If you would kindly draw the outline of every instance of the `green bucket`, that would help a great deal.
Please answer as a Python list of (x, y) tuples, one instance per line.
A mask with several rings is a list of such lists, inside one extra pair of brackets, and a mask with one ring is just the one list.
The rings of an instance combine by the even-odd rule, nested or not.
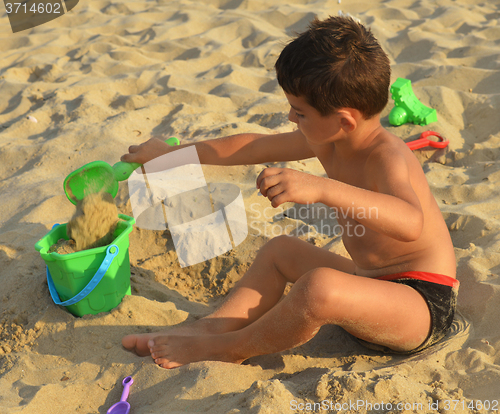
[(135, 219), (119, 213), (119, 220), (115, 230), (113, 242), (107, 246), (90, 249), (68, 254), (48, 253), (50, 247), (61, 239), (69, 239), (66, 232), (66, 224), (56, 225), (41, 239), (35, 245), (35, 249), (39, 252), (47, 267), (47, 280), (51, 295), (55, 303), (66, 307), (68, 311), (77, 316), (107, 312), (119, 305), (125, 295), (131, 295), (130, 281), (129, 244), (128, 234), (132, 231)]

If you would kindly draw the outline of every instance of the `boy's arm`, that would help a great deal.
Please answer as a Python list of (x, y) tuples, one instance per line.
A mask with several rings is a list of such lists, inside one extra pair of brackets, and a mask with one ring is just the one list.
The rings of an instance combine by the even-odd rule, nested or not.
[(284, 202), (291, 201), (302, 204), (320, 202), (326, 205), (337, 209), (339, 216), (352, 219), (379, 233), (401, 241), (413, 241), (418, 239), (423, 229), (423, 212), (418, 198), (411, 184), (408, 165), (401, 154), (396, 153), (391, 155), (387, 154), (377, 156), (377, 160), (372, 159), (367, 168), (366, 172), (371, 179), (374, 190), (369, 190), (353, 186), (333, 179), (315, 176), (290, 169), (268, 168), (261, 173), (257, 180), (257, 186), (263, 194), (271, 200), (273, 207), (277, 207)]
[(269, 162), (292, 161), (310, 158), (315, 156), (301, 132), (297, 130), (292, 132), (266, 135), (267, 134), (241, 134), (210, 140), (180, 145), (172, 148), (158, 138), (153, 138), (139, 145), (129, 147), (129, 153), (121, 157), (121, 161), (144, 163), (163, 154), (185, 147), (195, 145), (201, 164), (222, 165), (234, 165), (257, 164)]
[(330, 180), (327, 186), (323, 187), (321, 194), (321, 202), (330, 206), (338, 205), (339, 213), (347, 216), (375, 231), (400, 241), (409, 242), (418, 240), (422, 232), (424, 221), (422, 206), (410, 182), (410, 177), (407, 164), (402, 159), (396, 160), (392, 159), (394, 163), (400, 165), (393, 165), (386, 171), (382, 168), (377, 171), (372, 171), (372, 176), (376, 184), (376, 191), (368, 190), (350, 185), (334, 180)]

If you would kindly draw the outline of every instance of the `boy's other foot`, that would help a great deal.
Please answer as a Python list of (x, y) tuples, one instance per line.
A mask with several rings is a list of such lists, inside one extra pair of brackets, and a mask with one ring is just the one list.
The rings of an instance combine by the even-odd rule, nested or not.
[(242, 363), (246, 358), (242, 358), (235, 353), (236, 348), (230, 345), (227, 335), (205, 335), (191, 336), (169, 335), (159, 335), (149, 340), (148, 345), (150, 349), (151, 355), (157, 365), (169, 369), (178, 367), (192, 362), (203, 361), (218, 361), (236, 363)]
[(135, 353), (140, 356), (150, 356), (150, 351), (148, 342), (158, 336), (172, 335), (187, 336), (222, 333), (227, 331), (226, 323), (221, 320), (217, 320), (206, 318), (204, 318), (184, 326), (175, 327), (166, 331), (162, 331), (150, 333), (138, 334), (130, 334), (122, 338), (122, 345), (127, 349)]
[(148, 344), (148, 342), (156, 336), (160, 335), (163, 333), (155, 332), (157, 333), (135, 334), (131, 334), (126, 336), (122, 338), (122, 343), (123, 347), (124, 347), (130, 351), (134, 352), (140, 356), (146, 356), (150, 355), (150, 350)]

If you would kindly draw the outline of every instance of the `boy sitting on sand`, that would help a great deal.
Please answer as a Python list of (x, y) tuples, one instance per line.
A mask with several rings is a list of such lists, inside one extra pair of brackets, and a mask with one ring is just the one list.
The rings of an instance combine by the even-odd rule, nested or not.
[[(443, 338), (453, 320), (458, 286), (454, 251), (448, 230), (418, 161), (402, 140), (385, 130), (380, 124), (380, 113), (387, 104), (390, 81), (390, 67), (388, 58), (370, 31), (350, 18), (333, 17), (324, 21), (314, 20), (308, 29), (285, 47), (276, 63), (277, 78), (290, 104), (289, 120), (298, 125), (295, 132), (272, 135), (242, 134), (194, 144), (203, 164), (234, 165), (300, 160), (317, 156), (329, 178), (320, 177), (286, 168), (267, 168), (257, 177), (256, 186), (275, 208), (286, 202), (305, 204), (321, 202), (342, 212), (337, 219), (344, 229), (362, 225), (365, 230), (361, 236), (343, 231), (343, 242), (352, 259), (345, 258), (294, 237), (279, 235), (260, 249), (253, 264), (216, 311), (186, 327), (175, 328), (164, 332), (125, 336), (122, 341), (124, 347), (142, 356), (150, 355), (160, 367), (171, 368), (202, 360), (215, 360), (239, 363), (254, 356), (278, 352), (299, 346), (310, 340), (324, 324), (337, 324), (369, 346), (402, 353), (412, 353), (428, 347)], [(155, 137), (138, 146), (131, 146), (123, 161), (145, 163), (174, 149)], [(287, 282), (294, 283), (289, 293), (282, 299)]]

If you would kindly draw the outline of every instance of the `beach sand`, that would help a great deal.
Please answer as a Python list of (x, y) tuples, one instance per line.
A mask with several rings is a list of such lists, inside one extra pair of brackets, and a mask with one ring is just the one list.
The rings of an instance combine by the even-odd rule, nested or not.
[[(133, 414), (159, 413), (272, 414), (312, 412), (381, 413), (482, 413), (500, 409), (500, 202), (500, 1), (461, 0), (309, 1), (211, 0), (81, 1), (71, 12), (42, 26), (13, 34), (1, 5), (0, 33), (0, 413), (103, 413), (121, 397), (123, 377), (134, 376), (129, 400)], [(177, 136), (184, 143), (249, 131), (268, 133), (291, 130), (287, 102), (276, 81), (273, 65), (282, 47), (293, 33), (304, 30), (314, 15), (323, 18), (341, 12), (349, 13), (371, 28), (391, 58), (393, 82), (399, 77), (410, 78), (417, 98), (437, 110), (438, 121), (426, 127), (409, 124), (392, 128), (387, 121), (392, 99), (382, 115), (382, 124), (408, 142), (430, 128), (443, 134), (451, 142), (446, 150), (423, 149), (416, 152), (449, 228), (456, 252), (460, 287), (457, 317), (449, 335), (441, 344), (412, 357), (385, 355), (364, 348), (338, 327), (324, 327), (310, 343), (290, 351), (251, 359), (242, 365), (203, 361), (173, 370), (159, 369), (150, 358), (140, 358), (120, 346), (124, 334), (154, 331), (208, 315), (246, 270), (260, 247), (274, 235), (290, 233), (335, 252), (346, 254), (338, 235), (317, 226), (321, 218), (300, 214), (300, 207), (289, 204), (272, 211), (268, 199), (256, 196), (255, 179), (265, 165), (230, 167), (202, 166), (209, 186), (232, 182), (240, 188), (246, 207), (250, 231), (245, 241), (227, 254), (181, 269), (168, 231), (136, 229), (130, 234), (131, 295), (110, 312), (78, 318), (53, 303), (48, 292), (44, 262), (33, 246), (56, 223), (66, 223), (75, 211), (63, 192), (62, 182), (70, 172), (96, 159), (114, 164), (130, 145), (142, 142), (152, 136)], [(121, 184), (116, 200), (119, 213), (133, 215), (126, 183)], [(316, 160), (276, 164), (320, 175), (324, 174)]]

